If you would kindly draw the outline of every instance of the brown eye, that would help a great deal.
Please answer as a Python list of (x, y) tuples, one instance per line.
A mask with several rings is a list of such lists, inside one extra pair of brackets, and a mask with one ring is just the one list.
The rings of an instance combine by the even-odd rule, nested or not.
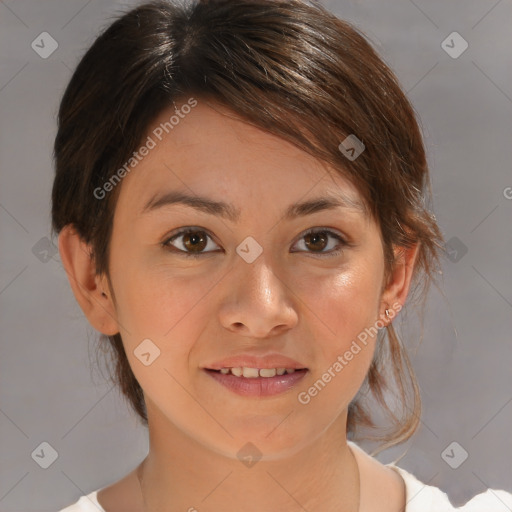
[(184, 247), (188, 250), (201, 251), (206, 247), (207, 243), (207, 238), (205, 237), (203, 232), (189, 232), (184, 235), (183, 239), (183, 243)]
[[(205, 230), (197, 228), (189, 228), (175, 234), (162, 243), (164, 247), (176, 253), (186, 256), (199, 257), (214, 252), (217, 246), (210, 235)], [(305, 233), (299, 241), (301, 244), (303, 241), (305, 248), (303, 251), (324, 256), (338, 256), (341, 252), (341, 248), (349, 245), (339, 234), (327, 229), (312, 229)], [(334, 245), (331, 240), (338, 241)]]
[(325, 235), (325, 232), (315, 232), (307, 234), (304, 238), (306, 242), (306, 246), (316, 252), (316, 251), (320, 252), (324, 249), (327, 244), (328, 240), (328, 236)]
[(183, 253), (186, 256), (199, 256), (213, 251), (205, 251), (206, 248), (211, 248), (211, 242), (210, 244), (211, 237), (204, 230), (198, 229), (187, 229), (177, 233), (168, 239), (163, 244), (163, 246), (174, 251)]
[[(323, 256), (337, 256), (342, 252), (342, 248), (350, 245), (339, 234), (327, 229), (311, 229), (302, 236), (298, 243), (303, 243), (305, 247), (305, 252), (316, 254)], [(334, 240), (338, 242), (336, 245), (329, 241)]]

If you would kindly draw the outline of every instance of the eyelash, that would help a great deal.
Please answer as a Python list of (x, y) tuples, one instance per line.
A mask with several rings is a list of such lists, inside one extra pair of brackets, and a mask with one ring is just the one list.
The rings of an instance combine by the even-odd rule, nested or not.
[[(205, 233), (211, 240), (212, 238), (207, 231), (201, 228), (187, 228), (176, 233), (166, 239), (162, 244), (164, 248), (174, 253), (178, 253), (186, 257), (198, 258), (211, 253), (214, 251), (210, 251), (195, 253), (187, 252), (168, 244), (181, 236), (191, 233)], [(302, 240), (306, 235), (323, 233), (338, 240), (341, 248), (336, 250), (331, 250), (328, 252), (323, 253), (319, 252), (319, 253), (310, 252), (313, 256), (319, 255), (323, 257), (332, 257), (339, 256), (343, 250), (344, 247), (350, 247), (350, 244), (342, 237), (334, 231), (324, 228), (311, 228), (304, 233), (299, 240)], [(308, 252), (310, 251), (295, 251), (298, 252)]]

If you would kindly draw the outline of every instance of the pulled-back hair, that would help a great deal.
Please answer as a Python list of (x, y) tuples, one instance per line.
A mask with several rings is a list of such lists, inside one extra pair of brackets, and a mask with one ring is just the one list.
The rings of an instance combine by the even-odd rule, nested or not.
[[(139, 147), (154, 119), (166, 108), (182, 99), (209, 100), (225, 106), (249, 123), (286, 140), (328, 164), (357, 187), (368, 210), (381, 230), (385, 260), (385, 278), (389, 277), (394, 263), (393, 246), (410, 247), (418, 242), (419, 252), (413, 276), (414, 289), (425, 299), (428, 286), (438, 268), (442, 236), (430, 208), (431, 196), (429, 174), (421, 133), (413, 109), (388, 66), (379, 57), (363, 34), (316, 3), (293, 0), (216, 1), (176, 4), (165, 1), (152, 1), (126, 12), (103, 31), (80, 61), (61, 100), (54, 150), (56, 173), (52, 195), (52, 225), (54, 233), (71, 223), (83, 240), (91, 246), (97, 273), (109, 276), (109, 246), (116, 203), (122, 182), (101, 200), (95, 192), (115, 174)], [(375, 354), (362, 388), (348, 407), (347, 436), (357, 439), (356, 432), (360, 427), (376, 428), (367, 400), (370, 391), (393, 424), (384, 436), (363, 437), (385, 442), (381, 450), (409, 439), (418, 427), (421, 408), (419, 388), (408, 357), (392, 324), (380, 331)], [(144, 424), (148, 425), (143, 393), (126, 357), (120, 333), (99, 339), (111, 344), (114, 366), (111, 376)], [(366, 147), (356, 159), (351, 159), (338, 148), (348, 135), (355, 135)], [(398, 415), (389, 406), (383, 392), (392, 390), (403, 411)]]

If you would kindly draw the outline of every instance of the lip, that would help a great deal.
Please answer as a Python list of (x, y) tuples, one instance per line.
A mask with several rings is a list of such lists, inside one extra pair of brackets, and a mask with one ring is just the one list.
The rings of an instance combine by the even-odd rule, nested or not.
[(289, 390), (295, 386), (308, 373), (307, 369), (297, 370), (293, 373), (280, 376), (251, 378), (239, 377), (229, 374), (224, 375), (217, 371), (209, 369), (203, 368), (203, 371), (219, 383), (235, 394), (246, 397), (268, 397), (277, 395)]
[(279, 368), (286, 368), (298, 370), (301, 369), (307, 369), (307, 367), (297, 361), (285, 356), (278, 354), (270, 354), (258, 357), (246, 354), (231, 357), (216, 361), (203, 367), (206, 370), (219, 370), (222, 368), (245, 367), (262, 369)]

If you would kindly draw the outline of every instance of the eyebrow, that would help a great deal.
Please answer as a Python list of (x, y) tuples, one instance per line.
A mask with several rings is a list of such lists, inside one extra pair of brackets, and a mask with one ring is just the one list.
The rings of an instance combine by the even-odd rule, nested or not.
[[(242, 211), (227, 203), (220, 201), (216, 201), (206, 197), (189, 195), (183, 192), (177, 191), (168, 191), (168, 192), (156, 194), (145, 205), (141, 211), (141, 215), (154, 211), (163, 207), (174, 205), (183, 205), (188, 206), (208, 214), (222, 217), (233, 222), (238, 222)], [(340, 208), (351, 210), (367, 215), (367, 210), (364, 204), (360, 200), (351, 198), (343, 194), (334, 196), (325, 196), (302, 202), (295, 203), (289, 206), (284, 213), (283, 218), (286, 220), (291, 220), (300, 216), (310, 215), (322, 211)]]

